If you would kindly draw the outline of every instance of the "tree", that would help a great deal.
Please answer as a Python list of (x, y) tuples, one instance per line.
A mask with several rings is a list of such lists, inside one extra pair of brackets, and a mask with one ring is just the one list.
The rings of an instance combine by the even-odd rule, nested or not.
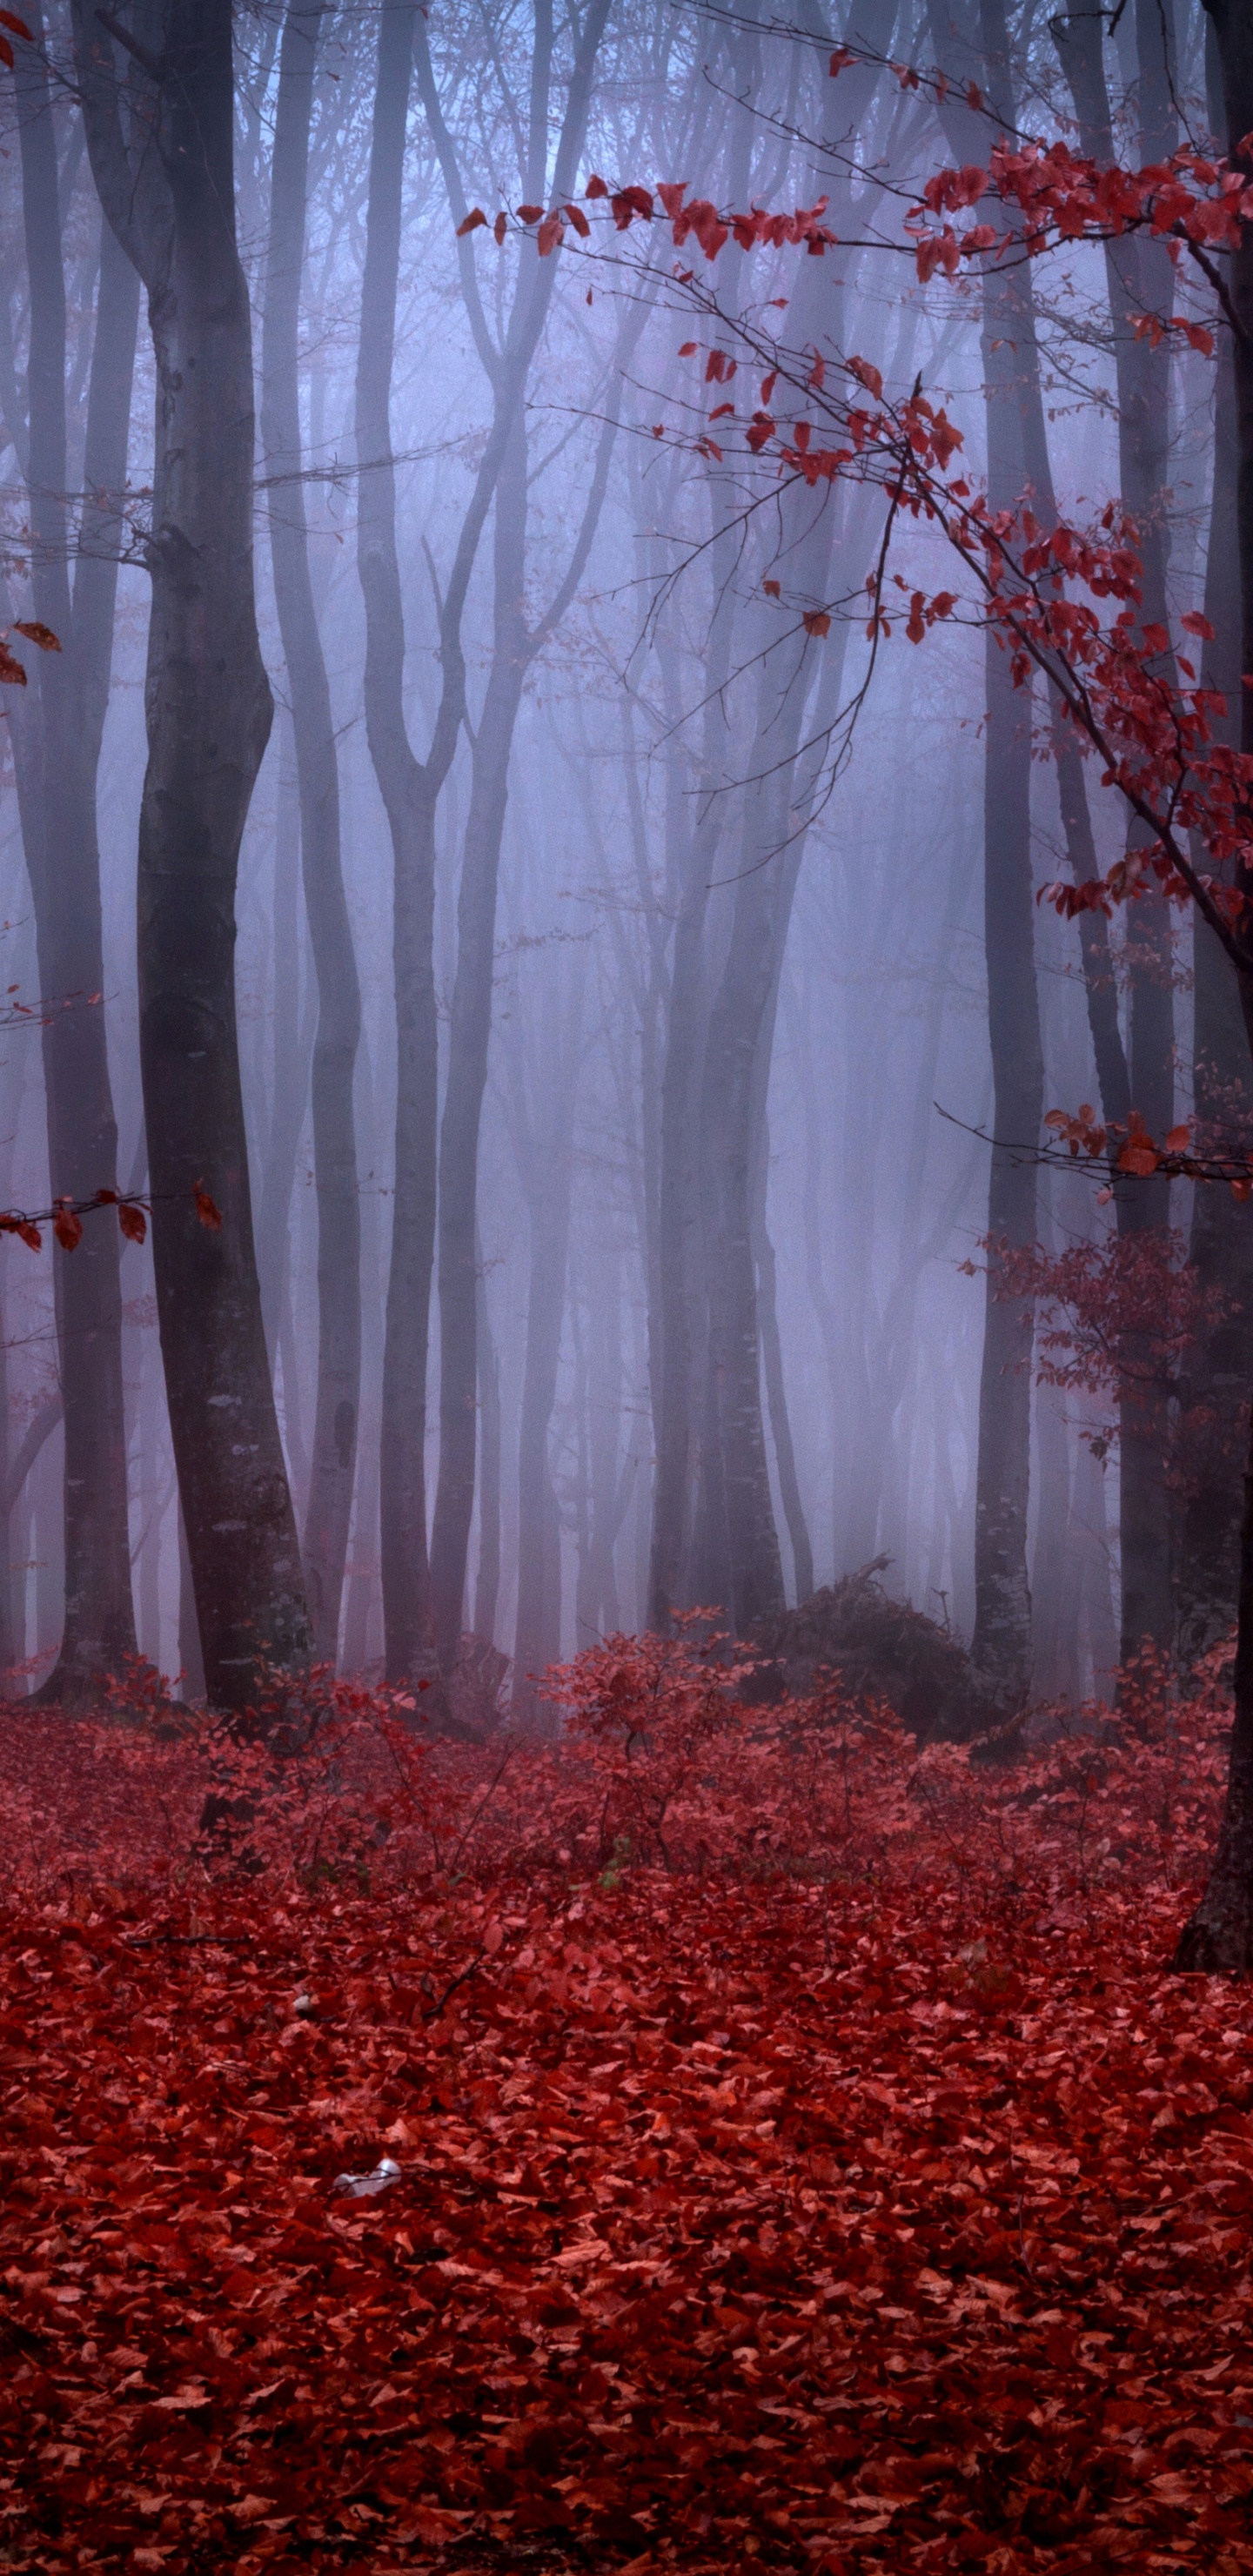
[(304, 895), (318, 987), (318, 1014), (312, 1061), (312, 1114), (318, 1214), (319, 1343), (311, 1478), (303, 1538), (304, 1567), (316, 1650), (327, 1661), (335, 1661), (356, 1464), (361, 1372), (360, 1222), (353, 1089), (361, 1022), (360, 990), (341, 865), (339, 777), (330, 695), (310, 573), (303, 487), (298, 375), (299, 308), (305, 234), (308, 162), (316, 48), (326, 0), (291, 0), (283, 25), (275, 118), (262, 368), (261, 421), (270, 504), (270, 545), (281, 634), (290, 682), (299, 796)]
[[(29, 708), (11, 725), (24, 841), (35, 912), (41, 990), (74, 1003), (45, 1016), (43, 1047), (52, 1194), (77, 1202), (117, 1186), (117, 1133), (107, 1051), (96, 789), (109, 682), (138, 307), (138, 282), (107, 227), (102, 234), (83, 471), (86, 494), (81, 526), (72, 531), (68, 496), (66, 294), (55, 131), (42, 10), (34, 8), (29, 39), (18, 38), (15, 68), (30, 316), (26, 423), (9, 422), (29, 490), (32, 535), (31, 582), (35, 619), (56, 638), (56, 649), (40, 656)], [(93, 1223), (70, 1261), (57, 1259), (55, 1297), (64, 1424), (65, 1610), (60, 1654), (38, 1697), (80, 1705), (135, 1655), (122, 1372), (121, 1239), (114, 1225)]]
[[(1134, 525), (1112, 500), (1094, 530), (1042, 522), (1030, 505), (979, 493), (952, 467), (962, 436), (921, 390), (894, 404), (865, 360), (845, 358), (837, 389), (816, 378), (804, 350), (769, 341), (761, 325), (726, 315), (709, 289), (694, 283), (691, 298), (781, 384), (791, 420), (760, 412), (744, 446), (811, 488), (851, 475), (883, 489), (894, 521), (903, 513), (943, 535), (969, 578), (969, 603), (1001, 647), (1015, 685), (1041, 673), (1125, 804), (1134, 829), (1126, 856), (1102, 877), (1053, 888), (1059, 910), (1072, 917), (1157, 893), (1193, 905), (1234, 969), (1253, 1046), (1253, 942), (1245, 928), (1253, 892), (1253, 693), (1245, 688), (1239, 754), (1213, 733), (1225, 710), (1183, 656), (1176, 674), (1167, 628), (1143, 616), (1144, 576)], [(1243, 667), (1253, 674), (1253, 192), (1240, 159), (1253, 127), (1253, 34), (1244, 11), (1214, 7), (1229, 130), (1228, 165), (1209, 163), (1187, 146), (1135, 173), (1006, 134), (982, 164), (935, 174), (913, 218), (919, 275), (954, 274), (963, 257), (1036, 256), (1053, 242), (1139, 230), (1175, 240), (1217, 290), (1233, 333), (1239, 442), (1237, 480)], [(1181, 1938), (1176, 1964), (1196, 1968), (1253, 1969), (1253, 1449), (1243, 1525), (1232, 1754), (1218, 1847), (1204, 1898)], [(781, 220), (760, 209), (727, 217), (667, 186), (663, 203), (679, 246), (693, 230), (711, 260), (734, 231), (745, 245), (785, 238)], [(1136, 1181), (1196, 1170), (1173, 1135), (1164, 1151), (1133, 1109), (1116, 1153), (1118, 1169)], [(958, 605), (956, 594), (913, 591), (904, 632), (916, 644)], [(869, 584), (871, 662), (893, 632), (885, 593), (886, 546)], [(987, 197), (999, 221), (956, 235), (949, 216)], [(1070, 1136), (1074, 1153), (1105, 1154), (1109, 1133), (1089, 1122)], [(1204, 349), (1213, 346), (1205, 326), (1182, 317), (1179, 325)], [(1208, 620), (1189, 613), (1184, 628), (1208, 641)], [(1172, 316), (1145, 315), (1145, 332), (1168, 329)], [(1215, 265), (1215, 252), (1230, 258), (1230, 284)], [(846, 48), (831, 59), (834, 74), (852, 57)], [(1189, 856), (1191, 832), (1208, 867)], [(1236, 1196), (1247, 1199), (1251, 1184), (1237, 1176)]]
[[(235, 236), (231, 0), (156, 0), (133, 27), (74, 0), (75, 49), (92, 167), (107, 219), (146, 288), (157, 373), (155, 482), (149, 560), (153, 586), (146, 687), (148, 754), (139, 835), (138, 946), (141, 1063), (151, 1178), (157, 1298), (168, 1405), (210, 1700), (230, 1710), (250, 1704), (260, 1655), (283, 1661), (307, 1653), (309, 1637), (297, 1537), (272, 1394), (254, 1251), (234, 998), (235, 888), (241, 832), (271, 723), (271, 698), (257, 639), (253, 573), (254, 422), (250, 309)], [(123, 92), (115, 44), (129, 63)]]

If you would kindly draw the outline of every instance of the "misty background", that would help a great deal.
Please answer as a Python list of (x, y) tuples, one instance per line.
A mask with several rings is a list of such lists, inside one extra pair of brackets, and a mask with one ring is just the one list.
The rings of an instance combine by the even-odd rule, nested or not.
[[(983, 639), (957, 622), (883, 644), (854, 726), (836, 724), (868, 668), (863, 587), (882, 534), (882, 500), (856, 486), (786, 494), (743, 524), (744, 442), (710, 421), (700, 322), (665, 225), (615, 230), (587, 186), (680, 180), (721, 207), (827, 208), (838, 247), (721, 252), (715, 286), (727, 312), (770, 310), (789, 347), (861, 354), (900, 397), (918, 377), (962, 432), (971, 480), (997, 470), (988, 425), (1041, 403), (1057, 507), (1077, 513), (1149, 488), (1168, 618), (1216, 605), (1222, 355), (1136, 337), (1104, 251), (1080, 246), (1032, 271), (1031, 347), (1000, 348), (975, 271), (921, 284), (903, 220), (933, 168), (989, 154), (890, 67), (942, 64), (1043, 138), (1078, 132), (1076, 63), (1043, 10), (798, 1), (784, 25), (766, 7), (495, 0), (327, 6), (234, 8), (235, 213), (256, 366), (255, 587), (261, 649), (275, 707), (239, 853), (234, 992), (261, 1314), (318, 1651), (352, 1674), (450, 1673), (490, 1646), (485, 1685), (534, 1715), (536, 1674), (606, 1634), (715, 1605), (742, 1631), (882, 1556), (887, 1590), (972, 1640), (981, 1419), (1019, 1399), (1030, 1632), (1015, 1678), (1041, 1696), (1109, 1695), (1123, 1642), (1128, 1459), (1115, 1393), (1038, 1383), (1022, 1339), (990, 1383), (984, 1366), (990, 1153), (971, 1129), (997, 1133), (985, 896), (990, 725)], [(26, 648), (0, 737), (0, 903), (10, 1018), (0, 1034), (0, 1201), (41, 1212), (66, 1184), (49, 1149), (50, 1066), (66, 1025), (103, 1029), (118, 1159), (86, 1184), (147, 1192), (135, 920), (157, 388), (148, 319), (100, 210), (67, 7), (50, 6), (2, 83), (0, 405), (8, 621), (42, 617), (58, 559), (86, 618), (84, 567), (116, 566), (95, 796), (102, 950), (98, 994), (54, 920), (59, 844), (39, 788), (61, 759), (51, 657)], [(65, 1318), (56, 1283), (74, 1264), (43, 1229), (42, 1250), (0, 1239), (4, 1340), (0, 1650), (16, 1694), (58, 1670), (66, 1603)], [(1103, 990), (1149, 1125), (1197, 1111), (1194, 931), (1153, 902), (1111, 925), (1104, 960), (1033, 900), (1026, 972), (1040, 1029), (1039, 1107), (1102, 1102), (1092, 1011)], [(118, 1243), (127, 1561), (138, 1653), (202, 1689), (198, 1623), (170, 1429), (150, 1236)], [(1133, 165), (1214, 133), (1203, 11), (1191, 0), (1130, 0), (1095, 51), (1114, 148)], [(1191, 1508), (1202, 1486), (1227, 1529), (1239, 1474), (1162, 1469), (1168, 1433), (1232, 1364), (1201, 1335), (1189, 1345), (1130, 1470), (1151, 1484), (1147, 1632), (1172, 1647), (1187, 1586)], [(1041, 690), (1012, 713), (1033, 895), (1072, 857)], [(1089, 1181), (1032, 1170), (1025, 1236), (1052, 1252), (1115, 1232)], [(1160, 1184), (1143, 1220), (1237, 1286), (1242, 1211), (1197, 1214), (1188, 1187)], [(417, 1427), (426, 1488), (400, 1535), (380, 1455), (401, 1387)], [(125, 378), (125, 472), (105, 493), (86, 460), (109, 370)], [(410, 1033), (398, 1051), (396, 870), (421, 913), (420, 807), (431, 837), (430, 923), (404, 929)], [(102, 17), (119, 94), (147, 77), (110, 25), (146, 44), (160, 8)], [(546, 254), (515, 210), (568, 200), (595, 222)], [(1117, 856), (1126, 828), (1088, 763), (1082, 785), (1097, 862)], [(1206, 1041), (1214, 1096), (1248, 1091), (1219, 998)], [(937, 542), (910, 528), (891, 559), (906, 588), (947, 578)], [(782, 646), (772, 579), (830, 623)], [(421, 973), (437, 1049), (434, 1121), (421, 1093)], [(1190, 1647), (1212, 1644), (1235, 1601), (1220, 1571)], [(389, 1518), (411, 1589), (389, 1625), (384, 1586)], [(63, 385), (64, 471), (49, 426), (49, 371)], [(830, 48), (849, 39), (868, 56), (831, 80)], [(1131, 298), (1162, 291), (1147, 250)]]

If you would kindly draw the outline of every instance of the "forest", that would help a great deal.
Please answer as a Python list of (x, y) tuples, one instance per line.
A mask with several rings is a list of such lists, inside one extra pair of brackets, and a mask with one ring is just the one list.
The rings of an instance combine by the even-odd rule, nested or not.
[(1240, 0), (520, 0), (49, 0), (0, 15), (0, 2353), (0, 2570), (469, 2576), (1253, 2569), (1253, 5)]

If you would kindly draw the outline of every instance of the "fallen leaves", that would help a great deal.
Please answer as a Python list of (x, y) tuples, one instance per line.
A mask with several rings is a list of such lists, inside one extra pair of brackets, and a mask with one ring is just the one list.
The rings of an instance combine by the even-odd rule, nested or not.
[[(467, 2569), (886, 2569), (1253, 2568), (1253, 2372), (1247, 2336), (1253, 2189), (1253, 1995), (1161, 1971), (1186, 1901), (1171, 1854), (1190, 1870), (1213, 1822), (1217, 1723), (1114, 1748), (1079, 1745), (984, 1782), (952, 1748), (921, 1757), (886, 1728), (847, 1734), (845, 1770), (860, 1838), (799, 1869), (786, 1797), (765, 1840), (668, 1869), (640, 1856), (648, 1837), (711, 1831), (727, 1704), (716, 1675), (658, 1652), (651, 1708), (625, 1645), (566, 1682), (619, 1808), (614, 1865), (535, 1858), (551, 1772), (514, 1760), (497, 1838), (470, 1876), (279, 1865), (236, 1876), (195, 1863), (175, 1806), (167, 1858), (125, 1883), (118, 1853), (145, 1787), (169, 1805), (174, 1771), (141, 1739), (119, 1809), (114, 1765), (88, 1755), (77, 1797), (105, 1801), (97, 1861), (80, 1811), (72, 1867), (12, 1895), (1, 1919), (0, 2515), (10, 2564), (60, 2569)], [(355, 2203), (334, 2182), (388, 2167), (389, 2188)], [(70, 1784), (75, 1728), (42, 1718)], [(30, 1734), (15, 1725), (4, 1759), (14, 1781)], [(464, 1768), (448, 1773), (464, 1806), (483, 1800)]]

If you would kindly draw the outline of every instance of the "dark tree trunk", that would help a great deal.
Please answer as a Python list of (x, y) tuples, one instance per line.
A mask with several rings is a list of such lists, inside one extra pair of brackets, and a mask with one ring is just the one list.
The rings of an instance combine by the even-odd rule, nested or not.
[[(41, 991), (72, 1006), (56, 1011), (42, 1030), (52, 1195), (80, 1200), (117, 1185), (117, 1136), (106, 1045), (96, 781), (110, 677), (120, 491), (124, 488), (137, 320), (137, 282), (109, 235), (102, 250), (83, 480), (95, 496), (83, 519), (80, 559), (71, 596), (67, 502), (66, 305), (51, 90), (41, 52), (19, 40), (16, 78), (30, 309), (28, 476), (32, 535), (31, 576), (35, 614), (59, 636), (62, 652), (40, 657), (34, 776), (27, 764), (22, 820), (35, 915)], [(130, 1561), (121, 1340), (120, 1239), (113, 1219), (91, 1219), (72, 1258), (53, 1250), (58, 1351), (65, 1420), (64, 1512), (65, 1600), (61, 1653), (38, 1697), (81, 1703), (136, 1652)], [(42, 41), (41, 12), (33, 11), (36, 39)]]
[[(992, 1147), (986, 1228), (990, 1244), (980, 1385), (975, 1514), (975, 1620), (971, 1654), (996, 1688), (1012, 1699), (1029, 1688), (1032, 1665), (1031, 1607), (1027, 1560), (1033, 1308), (997, 1293), (996, 1244), (1022, 1246), (1035, 1241), (1037, 1180), (1028, 1158)], [(985, 648), (984, 911), (994, 1135), (1010, 1146), (1035, 1145), (1043, 1114), (1043, 1059), (1035, 969), (1031, 845), (1031, 702), (1013, 687), (1007, 656), (990, 628)], [(993, 511), (1018, 504), (1027, 482), (1019, 344), (1030, 337), (1030, 306), (1020, 270), (988, 268), (983, 275), (982, 337), (989, 503)], [(1003, 130), (1015, 123), (1003, 0), (981, 0), (963, 25), (964, 50), (977, 48), (992, 115)], [(930, 23), (942, 60), (948, 23), (933, 4)], [(942, 110), (951, 141), (961, 135), (961, 109)]]
[[(1253, 1431), (1251, 1427), (1241, 1527), (1234, 1721), (1227, 1789), (1216, 1851), (1205, 1893), (1180, 1938), (1174, 1964), (1178, 1969), (1245, 1974), (1253, 1971)], [(1240, 576), (1240, 671), (1253, 675), (1253, 229), (1246, 224), (1230, 267), (1229, 284), (1238, 327), (1233, 339), (1237, 437), (1237, 548)], [(1242, 0), (1206, 0), (1219, 51), (1229, 154), (1240, 167), (1240, 147), (1253, 128), (1253, 15)], [(1253, 755), (1253, 690), (1241, 686), (1240, 744), (1245, 755)], [(1240, 976), (1240, 998), (1247, 1039), (1253, 1053), (1253, 977)], [(1253, 872), (1246, 872), (1240, 885), (1247, 898), (1253, 896)]]
[[(1027, 1543), (1033, 1314), (1031, 1305), (997, 1293), (996, 1246), (1030, 1244), (1036, 1235), (1036, 1176), (1029, 1159), (994, 1145), (989, 1180), (987, 1230), (990, 1241), (976, 1473), (974, 1661), (1005, 1692), (1020, 1693), (1029, 1685), (1032, 1653)], [(992, 1132), (1011, 1146), (1038, 1138), (1043, 1114), (1043, 1061), (1035, 974), (1030, 830), (1031, 704), (1015, 689), (1000, 641), (990, 633), (985, 652), (986, 719), (984, 784), (985, 943), (994, 1099)], [(988, 395), (989, 502), (993, 510), (1013, 506), (1024, 480), (1011, 378), (1018, 298), (1014, 280), (989, 273), (984, 288), (983, 356)]]
[(291, 0), (283, 28), (275, 125), (262, 376), (262, 429), (269, 494), (270, 540), (276, 600), (290, 683), (299, 789), (304, 896), (318, 987), (318, 1016), (312, 1066), (312, 1117), (318, 1224), (319, 1341), (313, 1456), (302, 1547), (316, 1654), (333, 1663), (337, 1652), (342, 1591), (354, 1483), (361, 1376), (360, 1235), (353, 1086), (361, 1022), (360, 992), (341, 864), (339, 778), (330, 695), (310, 575), (303, 482), (297, 361), (315, 53), (325, 0)]
[[(147, 286), (157, 374), (151, 613), (146, 691), (148, 760), (140, 822), (138, 890), (140, 1049), (152, 1193), (156, 1290), (169, 1413), (193, 1575), (208, 1694), (214, 1704), (241, 1711), (255, 1698), (259, 1658), (302, 1659), (310, 1645), (297, 1539), (272, 1395), (254, 1250), (234, 995), (235, 892), (240, 841), (272, 714), (257, 636), (252, 553), (254, 421), (249, 301), (235, 240), (230, 0), (168, 0), (144, 15), (144, 48), (131, 59), (133, 160), (123, 134), (113, 48), (88, 0), (74, 0), (75, 38), (93, 168), (107, 217)], [(217, 1203), (220, 1227), (199, 1221), (197, 1190)]]
[[(1169, 349), (1135, 337), (1135, 323), (1143, 312), (1171, 310), (1174, 276), (1165, 247), (1131, 235), (1106, 245), (1107, 288), (1114, 331), (1121, 495), (1137, 526), (1143, 570), (1143, 615), (1168, 629), (1166, 512), (1169, 478)], [(1167, 1393), (1155, 1371), (1149, 1342), (1136, 1337), (1127, 1350), (1119, 1407), (1122, 1659), (1125, 1663), (1147, 1640), (1165, 1646), (1172, 1638), (1171, 1498), (1167, 1470)], [(1173, 1120), (1173, 1017), (1171, 937), (1166, 899), (1154, 893), (1128, 909), (1130, 1013), (1128, 1080), (1130, 1100), (1154, 1136), (1164, 1135)], [(1103, 162), (1115, 157), (1103, 61), (1102, 22), (1081, 0), (1068, 0), (1067, 16), (1053, 21), (1058, 50), (1072, 91), (1083, 147)], [(1166, 158), (1177, 140), (1171, 95), (1173, 66), (1167, 59), (1168, 22), (1155, 1), (1147, 8), (1137, 7), (1138, 93), (1144, 159)], [(1169, 1183), (1123, 1179), (1117, 1197), (1119, 1235), (1124, 1240), (1168, 1224)], [(1133, 821), (1128, 846), (1143, 845), (1144, 828)], [(1157, 666), (1169, 675), (1174, 665), (1167, 654)]]
[[(1253, 1226), (1224, 1190), (1206, 1187), (1195, 1192), (1189, 1252), (1201, 1287), (1222, 1298), (1222, 1320), (1202, 1330), (1187, 1363), (1183, 1391), (1186, 1497), (1180, 1520), (1176, 1590), (1176, 1639), (1179, 1662), (1185, 1674), (1233, 1629), (1238, 1613), (1241, 1512), (1240, 1434), (1249, 1390), (1253, 1385)], [(1204, 650), (1203, 682), (1222, 693), (1229, 712), (1214, 730), (1238, 747), (1240, 718), (1240, 566), (1237, 518), (1237, 436), (1235, 380), (1230, 339), (1225, 333), (1218, 353), (1213, 478), (1204, 608), (1216, 637)], [(1230, 1134), (1253, 1128), (1253, 1080), (1236, 976), (1211, 929), (1194, 918), (1194, 1108), (1199, 1130)], [(1214, 78), (1210, 112), (1215, 133), (1224, 129), (1212, 27), (1206, 44)]]

